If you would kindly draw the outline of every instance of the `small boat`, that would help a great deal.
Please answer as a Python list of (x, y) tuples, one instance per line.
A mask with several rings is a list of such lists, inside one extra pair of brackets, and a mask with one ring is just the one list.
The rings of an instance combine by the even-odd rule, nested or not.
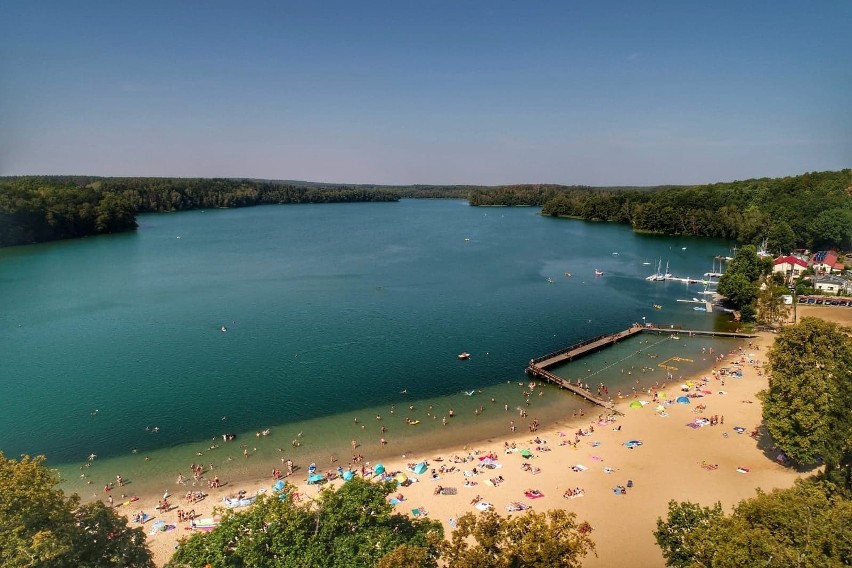
[(601, 271), (597, 269), (595, 269), (595, 276), (602, 276), (604, 273)]
[(566, 277), (570, 277), (573, 275), (569, 272), (565, 272), (564, 274)]
[(553, 284), (554, 282), (554, 280), (550, 277), (549, 277), (546, 279), (549, 284)]
[(611, 254), (614, 256), (618, 256), (620, 254), (617, 252), (612, 252)]
[(463, 352), (458, 355), (458, 359), (462, 360), (466, 360), (470, 358), (470, 354), (466, 352)]
[(221, 332), (225, 333), (226, 331), (227, 333), (227, 329), (224, 325), (222, 326), (221, 327)]
[(692, 308), (696, 311), (706, 312), (706, 308), (704, 307), (696, 306)]
[(653, 304), (653, 308), (657, 310), (661, 310), (662, 308), (662, 306), (658, 304)]

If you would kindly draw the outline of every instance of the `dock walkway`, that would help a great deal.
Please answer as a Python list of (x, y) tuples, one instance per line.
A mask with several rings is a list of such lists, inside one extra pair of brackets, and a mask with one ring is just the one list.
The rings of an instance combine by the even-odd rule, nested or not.
[(552, 373), (548, 369), (552, 367), (616, 343), (620, 340), (645, 332), (646, 333), (694, 336), (711, 336), (741, 338), (755, 338), (756, 334), (737, 332), (725, 332), (702, 330), (685, 330), (675, 325), (660, 327), (649, 325), (644, 327), (639, 324), (635, 324), (626, 330), (613, 334), (599, 336), (573, 345), (564, 349), (530, 360), (526, 373), (534, 377), (542, 379), (563, 389), (568, 390), (590, 402), (616, 412), (613, 402), (602, 399), (586, 389)]
[(581, 397), (593, 403), (611, 410), (615, 410), (612, 402), (602, 399), (586, 389), (548, 371), (549, 368), (616, 343), (620, 340), (627, 338), (642, 332), (643, 328), (636, 323), (626, 330), (614, 334), (599, 336), (538, 358), (530, 360), (529, 366), (526, 370), (527, 374), (542, 379), (559, 387), (568, 390)]

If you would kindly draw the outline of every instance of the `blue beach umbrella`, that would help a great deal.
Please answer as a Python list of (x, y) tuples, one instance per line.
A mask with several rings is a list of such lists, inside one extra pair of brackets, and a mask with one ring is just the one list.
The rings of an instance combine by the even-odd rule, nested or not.
[(417, 464), (414, 468), (415, 473), (418, 474), (422, 474), (426, 472), (427, 468), (426, 464), (421, 462)]
[(681, 396), (676, 399), (677, 404), (678, 403), (685, 404), (690, 404), (690, 401), (688, 397), (684, 396)]
[(381, 474), (385, 472), (385, 467), (381, 464), (376, 464), (374, 468), (374, 473), (378, 475), (379, 474)]
[(354, 478), (354, 474), (350, 471), (345, 471), (342, 476), (343, 480), (345, 481), (349, 481), (353, 479)]
[(272, 487), (275, 492), (279, 492), (283, 490), (285, 486), (285, 485), (284, 481), (280, 480), (278, 480)]

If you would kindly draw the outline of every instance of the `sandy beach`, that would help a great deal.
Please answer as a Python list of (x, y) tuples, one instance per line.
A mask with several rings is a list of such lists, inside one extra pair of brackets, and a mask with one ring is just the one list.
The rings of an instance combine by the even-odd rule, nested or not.
[[(467, 446), (443, 448), (426, 455), (407, 455), (381, 462), (388, 472), (404, 472), (413, 482), (397, 491), (405, 499), (394, 507), (407, 515), (417, 508), (443, 523), (449, 535), (452, 521), (460, 515), (478, 510), (473, 502), (478, 498), (502, 514), (510, 514), (506, 506), (516, 503), (541, 511), (556, 508), (569, 509), (591, 524), (598, 555), (587, 557), (584, 566), (663, 566), (663, 559), (652, 535), (657, 518), (666, 514), (669, 500), (688, 500), (706, 505), (720, 501), (727, 512), (736, 502), (754, 495), (756, 489), (788, 488), (801, 473), (780, 465), (768, 443), (750, 435), (761, 423), (761, 406), (755, 395), (768, 384), (762, 368), (774, 335), (765, 332), (752, 341), (742, 341), (715, 364), (712, 372), (619, 401), (617, 414), (607, 420), (605, 414), (570, 418), (533, 433), (526, 428), (527, 420), (514, 416), (520, 428), (499, 439), (472, 441)], [(271, 490), (272, 478), (261, 480), (227, 480), (224, 487), (203, 490), (210, 494), (198, 503), (186, 504), (183, 496), (190, 487), (172, 484), (172, 509), (162, 515), (153, 509), (162, 495), (141, 495), (139, 501), (121, 507), (129, 517), (141, 509), (153, 517), (144, 525), (158, 567), (168, 562), (179, 538), (191, 533), (187, 522), (179, 523), (177, 509), (194, 510), (197, 518), (208, 518), (225, 497), (243, 489), (249, 495)], [(813, 316), (849, 323), (852, 319), (852, 309), (799, 306), (798, 317)], [(323, 486), (306, 484), (307, 464), (302, 464), (288, 480), (296, 485), (303, 499), (311, 499)], [(157, 520), (177, 528), (165, 532), (151, 530)], [(419, 475), (411, 471), (410, 465), (426, 462), (429, 469)], [(690, 395), (689, 404), (674, 402), (681, 395)], [(369, 461), (369, 447), (357, 448)], [(435, 494), (438, 487), (449, 488), (448, 494)], [(524, 458), (520, 451), (529, 449), (532, 456)], [(579, 490), (578, 495), (566, 497), (565, 493)], [(613, 491), (620, 486), (626, 490), (623, 494)], [(707, 354), (711, 362), (719, 353)], [(270, 460), (270, 469), (281, 465)], [(741, 376), (728, 374), (739, 369)], [(377, 464), (364, 465), (369, 471)]]

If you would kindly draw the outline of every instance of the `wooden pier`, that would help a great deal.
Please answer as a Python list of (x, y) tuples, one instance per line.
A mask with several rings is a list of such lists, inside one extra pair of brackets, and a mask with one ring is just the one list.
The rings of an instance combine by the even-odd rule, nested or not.
[(737, 338), (741, 338), (745, 339), (758, 337), (754, 333), (732, 332), (726, 332), (703, 330), (686, 330), (678, 328), (656, 327), (647, 327), (642, 330), (647, 333), (662, 334), (669, 334), (677, 336), (681, 335), (692, 336), (711, 336)]
[(614, 411), (614, 405), (609, 401), (602, 399), (586, 389), (548, 371), (550, 367), (566, 362), (616, 343), (620, 340), (627, 338), (642, 332), (643, 328), (637, 324), (632, 326), (626, 330), (614, 334), (600, 336), (571, 346), (556, 352), (531, 360), (526, 372), (530, 375), (544, 380), (561, 388), (568, 390), (581, 397), (593, 403)]
[(616, 343), (620, 340), (642, 333), (668, 334), (674, 337), (685, 336), (712, 336), (736, 338), (755, 338), (756, 334), (737, 332), (725, 332), (702, 330), (685, 330), (675, 325), (660, 327), (651, 325), (643, 326), (635, 324), (626, 330), (613, 334), (596, 337), (535, 359), (531, 359), (526, 370), (527, 374), (544, 380), (561, 388), (568, 390), (590, 402), (616, 412), (614, 405), (611, 401), (605, 400), (579, 385), (572, 383), (568, 380), (551, 373), (548, 369), (554, 366), (574, 359)]

